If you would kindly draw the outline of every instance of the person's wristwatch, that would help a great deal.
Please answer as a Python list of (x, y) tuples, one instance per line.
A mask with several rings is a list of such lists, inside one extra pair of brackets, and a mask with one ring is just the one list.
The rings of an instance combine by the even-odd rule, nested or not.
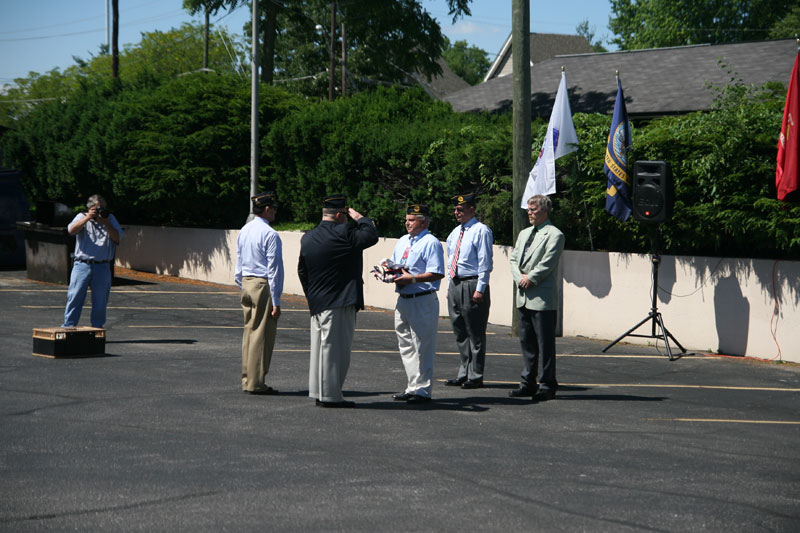
[(412, 279), (411, 283), (414, 284), (418, 283), (417, 282), (417, 277), (414, 275), (412, 275)]

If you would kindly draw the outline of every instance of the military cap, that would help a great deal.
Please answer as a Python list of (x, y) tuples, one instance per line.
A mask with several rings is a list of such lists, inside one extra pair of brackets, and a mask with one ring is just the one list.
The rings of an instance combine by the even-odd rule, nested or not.
[(429, 216), (429, 206), (424, 204), (411, 204), (407, 206), (406, 214), (416, 215), (420, 215)]
[(451, 200), (452, 199), (455, 205), (475, 205), (476, 201), (476, 194), (472, 193), (462, 193), (464, 194), (459, 194), (452, 196)]
[(335, 194), (327, 196), (323, 199), (323, 207), (331, 209), (344, 209), (346, 206), (346, 197), (341, 194)]
[(273, 206), (277, 205), (277, 199), (276, 195), (274, 191), (267, 192), (263, 192), (255, 196), (251, 197), (253, 208), (262, 208), (268, 206)]

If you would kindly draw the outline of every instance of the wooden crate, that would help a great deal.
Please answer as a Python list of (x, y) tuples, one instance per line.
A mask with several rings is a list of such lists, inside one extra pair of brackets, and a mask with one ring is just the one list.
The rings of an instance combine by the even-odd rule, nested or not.
[(33, 328), (33, 355), (42, 357), (53, 358), (84, 357), (101, 356), (105, 354), (105, 344), (106, 330), (101, 328), (85, 327), (64, 328), (60, 327), (57, 328)]

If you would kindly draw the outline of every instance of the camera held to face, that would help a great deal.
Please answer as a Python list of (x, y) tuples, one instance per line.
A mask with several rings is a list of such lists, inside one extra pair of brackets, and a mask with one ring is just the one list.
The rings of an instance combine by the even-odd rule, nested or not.
[(98, 206), (96, 210), (97, 215), (102, 218), (106, 218), (110, 215), (110, 211), (106, 208), (102, 206)]

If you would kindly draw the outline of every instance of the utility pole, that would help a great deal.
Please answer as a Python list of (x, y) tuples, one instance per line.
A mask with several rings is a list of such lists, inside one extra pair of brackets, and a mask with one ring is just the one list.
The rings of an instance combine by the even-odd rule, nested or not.
[(109, 0), (104, 0), (105, 6), (106, 35), (106, 53), (110, 53), (110, 19)]
[(346, 96), (346, 69), (347, 61), (346, 42), (346, 38), (345, 25), (343, 21), (341, 24), (342, 45), (341, 52), (342, 68), (341, 75), (342, 79), (341, 83), (342, 91), (341, 89), (342, 96)]
[(112, 78), (117, 79), (119, 76), (119, 62), (118, 39), (119, 15), (118, 0), (111, 0), (112, 4), (112, 41), (111, 45), (112, 61)]
[(530, 57), (530, 0), (512, 0), (512, 56), (513, 78), (513, 217), (513, 236), (515, 241), (520, 231), (527, 226), (527, 215), (520, 207), (527, 180), (531, 167), (531, 80)]
[[(258, 115), (259, 93), (258, 56), (258, 0), (252, 0), (252, 8), (251, 63), (251, 156), (250, 197), (258, 195)], [(252, 219), (252, 203), (248, 197), (249, 212), (250, 214), (248, 220)]]
[(208, 72), (209, 50), (209, 19), (210, 11), (208, 6), (206, 6), (205, 9), (204, 42), (203, 68), (206, 75)]
[[(527, 224), (527, 214), (520, 208), (527, 180), (531, 167), (531, 79), (530, 56), (530, 0), (512, 0), (512, 43), (513, 91), (513, 167), (512, 200), (513, 242), (515, 243), (519, 233)], [(518, 335), (517, 313), (512, 309), (512, 332)]]
[(335, 42), (336, 32), (335, 34), (336, 26), (336, 2), (331, 2), (331, 15), (330, 38), (330, 55), (329, 78), (329, 100), (333, 102), (334, 96), (334, 87), (335, 65)]

